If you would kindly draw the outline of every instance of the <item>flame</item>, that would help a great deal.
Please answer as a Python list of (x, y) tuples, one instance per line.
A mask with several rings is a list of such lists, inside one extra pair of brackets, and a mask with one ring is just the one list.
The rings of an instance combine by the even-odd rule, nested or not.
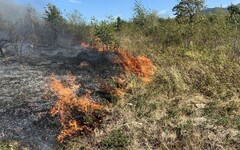
[(124, 93), (124, 89), (117, 88), (114, 90), (114, 94), (120, 96), (124, 96), (125, 92)]
[(111, 49), (107, 46), (106, 46), (103, 44), (99, 42), (95, 42), (95, 44), (93, 45), (88, 44), (84, 42), (79, 44), (81, 45), (80, 46), (87, 48), (90, 48), (98, 50), (99, 52), (103, 52), (104, 50), (108, 50)]
[[(121, 57), (119, 61), (119, 62), (127, 72), (133, 72), (136, 76), (140, 77), (143, 81), (147, 83), (151, 81), (151, 76), (154, 75), (154, 66), (151, 60), (148, 58), (144, 56), (141, 56), (135, 57), (130, 53), (126, 51), (119, 49), (115, 49), (117, 52)], [(95, 45), (94, 46), (90, 46), (90, 45), (86, 43), (82, 43), (80, 44), (81, 46), (91, 48), (96, 49), (101, 52), (105, 51), (103, 50), (107, 50), (107, 51), (111, 49), (111, 47), (106, 45), (102, 44), (101, 39), (97, 38), (95, 38), (94, 41)], [(113, 47), (112, 49), (114, 49)]]
[[(54, 76), (52, 76), (50, 85), (51, 89), (58, 99), (56, 103), (50, 111), (50, 115), (54, 116), (58, 115), (60, 119), (62, 130), (57, 138), (58, 142), (62, 143), (66, 137), (71, 137), (83, 131), (91, 131), (101, 120), (102, 114), (94, 113), (97, 111), (106, 113), (106, 111), (103, 106), (99, 104), (92, 100), (90, 95), (91, 93), (89, 90), (86, 94), (80, 97), (76, 95), (76, 93), (80, 86), (75, 84), (75, 77), (68, 75), (67, 78), (67, 82), (62, 82)], [(151, 76), (154, 75), (154, 66), (151, 60), (145, 56), (141, 56), (135, 57), (130, 53), (126, 51), (117, 49), (116, 51), (120, 56), (117, 62), (121, 64), (125, 71), (134, 73), (134, 74), (145, 82), (151, 82)], [(118, 77), (114, 78), (118, 86), (117, 88), (113, 88), (108, 84), (104, 82), (100, 84), (102, 89), (107, 93), (120, 96), (124, 95), (124, 91), (126, 87), (127, 82), (125, 80)], [(80, 46), (96, 49), (100, 51), (108, 50), (112, 47), (104, 45), (100, 40), (96, 38), (95, 45), (91, 46), (90, 44), (84, 43), (80, 43), (79, 42)], [(88, 122), (85, 118), (90, 117), (94, 122)], [(111, 103), (109, 103), (109, 107), (113, 107)]]
[(84, 43), (80, 43), (80, 46), (85, 47), (89, 47), (89, 45), (88, 44), (83, 42)]
[(133, 72), (136, 76), (140, 77), (143, 81), (148, 83), (149, 82), (151, 81), (151, 76), (154, 75), (154, 66), (151, 60), (148, 58), (144, 56), (141, 56), (135, 57), (130, 53), (126, 51), (122, 50), (118, 50), (117, 53), (121, 56), (119, 62), (123, 67), (125, 71), (129, 72)]
[[(119, 87), (114, 87), (105, 81), (104, 80), (100, 80), (98, 81), (101, 89), (107, 94), (111, 95), (112, 96), (123, 96), (125, 93), (125, 86), (123, 86), (117, 82), (119, 81), (115, 79), (119, 77), (115, 77), (114, 79), (118, 86)], [(122, 81), (122, 82), (125, 80), (121, 79)], [(125, 82), (124, 82), (125, 85), (127, 83)]]
[(118, 88), (115, 89), (114, 92), (115, 95), (122, 96), (126, 93), (124, 92), (127, 84), (126, 82), (127, 81), (119, 77), (115, 77), (114, 79), (117, 84)]
[(115, 46), (111, 46), (103, 43), (101, 39), (98, 37), (92, 36), (91, 39), (92, 43), (91, 41), (91, 44), (85, 43), (87, 42), (82, 42), (81, 44), (81, 42), (77, 42), (77, 44), (79, 43), (81, 47), (82, 46), (83, 47), (95, 49), (99, 51), (99, 52), (108, 51), (115, 48), (113, 47)]
[(115, 77), (114, 79), (117, 84), (119, 84), (119, 86), (124, 86), (122, 85), (126, 84), (126, 80), (123, 79), (119, 77)]
[(57, 78), (53, 76), (51, 79), (51, 86), (50, 84), (51, 89), (56, 95), (58, 98), (58, 100), (54, 106), (50, 111), (51, 116), (59, 115), (62, 128), (63, 128), (57, 139), (60, 143), (62, 143), (66, 137), (70, 137), (84, 130), (90, 130), (90, 127), (88, 127), (88, 123), (83, 120), (74, 119), (76, 114), (74, 114), (74, 110), (75, 111), (79, 112), (79, 114), (85, 114), (86, 116), (90, 116), (94, 118), (97, 118), (97, 116), (94, 116), (92, 112), (99, 110), (103, 111), (103, 109), (104, 109), (102, 105), (98, 104), (91, 99), (90, 92), (88, 92), (84, 95), (80, 97), (76, 96), (76, 92), (80, 85), (75, 85), (74, 83), (75, 79), (72, 75), (67, 77), (67, 81), (68, 81), (66, 85), (64, 84), (59, 80)]

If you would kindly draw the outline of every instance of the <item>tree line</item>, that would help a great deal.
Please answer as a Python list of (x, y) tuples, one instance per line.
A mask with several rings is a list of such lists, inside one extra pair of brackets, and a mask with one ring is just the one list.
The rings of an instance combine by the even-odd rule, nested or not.
[[(123, 47), (123, 42), (126, 37), (141, 37), (146, 40), (140, 41), (147, 45), (153, 45), (161, 49), (169, 46), (173, 46), (187, 48), (191, 48), (204, 49), (206, 46), (210, 48), (220, 44), (226, 44), (237, 50), (239, 47), (239, 40), (240, 10), (238, 6), (232, 4), (227, 8), (228, 12), (220, 11), (212, 13), (204, 13), (205, 4), (205, 0), (180, 0), (178, 4), (172, 8), (175, 16), (174, 18), (163, 18), (158, 16), (157, 12), (146, 9), (139, 1), (135, 1), (132, 18), (128, 20), (124, 20), (119, 17), (115, 18), (110, 16), (105, 20), (100, 21), (94, 18), (88, 24), (83, 18), (79, 10), (75, 10), (64, 15), (61, 12), (54, 4), (47, 4), (43, 17), (38, 17), (36, 10), (29, 6), (25, 17), (15, 22), (8, 22), (7, 20), (1, 19), (0, 24), (0, 31), (6, 35), (8, 42), (14, 43), (27, 40), (32, 42), (34, 46), (45, 45), (50, 45), (54, 47), (66, 45), (66, 43), (70, 43), (73, 41), (87, 42), (92, 44), (99, 42), (105, 45), (111, 46), (112, 48)], [(7, 40), (3, 37), (1, 43)], [(2, 49), (5, 44), (1, 44)]]

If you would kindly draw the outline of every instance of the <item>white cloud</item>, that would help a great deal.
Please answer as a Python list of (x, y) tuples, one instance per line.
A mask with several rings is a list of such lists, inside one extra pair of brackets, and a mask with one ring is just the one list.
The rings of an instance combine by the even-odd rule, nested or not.
[(158, 12), (158, 16), (165, 18), (172, 17), (173, 17), (173, 16), (172, 12), (170, 12), (167, 10), (162, 10)]
[(167, 12), (167, 10), (163, 10), (159, 12), (160, 16), (162, 14), (166, 14)]
[(163, 16), (164, 16), (168, 15), (168, 11), (166, 10), (162, 10), (158, 12), (158, 15)]
[(79, 0), (68, 0), (68, 2), (76, 4), (81, 4), (83, 2)]

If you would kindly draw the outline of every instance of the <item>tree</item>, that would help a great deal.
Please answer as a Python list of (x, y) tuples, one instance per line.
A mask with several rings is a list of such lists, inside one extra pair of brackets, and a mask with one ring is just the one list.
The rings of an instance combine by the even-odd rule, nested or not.
[(175, 6), (174, 7), (172, 10), (174, 13), (175, 11), (176, 19), (180, 22), (185, 22), (192, 23), (194, 20), (195, 16), (196, 16), (201, 12), (204, 7), (204, 2), (206, 1), (202, 0), (180, 0), (180, 2)]
[(85, 25), (86, 24), (85, 20), (84, 20), (82, 15), (79, 11), (75, 9), (76, 10), (74, 10), (71, 12), (66, 14), (68, 23), (74, 25), (83, 25), (81, 24)]
[(66, 14), (67, 23), (67, 27), (68, 31), (70, 31), (72, 35), (74, 35), (75, 40), (79, 41), (83, 41), (86, 42), (90, 35), (90, 31), (89, 27), (90, 28), (83, 17), (81, 13), (77, 10), (75, 10), (71, 11), (72, 12)]
[(38, 43), (38, 39), (36, 33), (36, 29), (39, 22), (38, 23), (37, 11), (33, 8), (30, 6), (28, 6), (26, 10), (25, 19), (26, 37), (27, 36), (26, 38), (31, 39), (31, 40), (34, 46), (35, 45)]
[(235, 23), (233, 24), (239, 25), (240, 21), (240, 8), (236, 5), (230, 4), (232, 5), (228, 6), (228, 8), (227, 8), (230, 15), (229, 18), (230, 22)]
[(117, 17), (117, 26), (116, 24), (117, 28), (116, 26), (116, 31), (120, 31), (123, 23), (123, 20), (119, 17)]
[(141, 27), (145, 26), (146, 22), (146, 17), (148, 13), (148, 12), (140, 2), (136, 1), (135, 0), (134, 13), (133, 22), (140, 27)]
[(52, 23), (58, 23), (63, 21), (64, 20), (63, 16), (62, 16), (60, 11), (56, 6), (49, 3), (48, 5), (47, 3), (47, 8), (45, 8), (45, 15), (44, 19), (49, 22)]
[(95, 41), (97, 43), (103, 44), (103, 50), (108, 50), (110, 48), (114, 49), (114, 48), (118, 47), (118, 43), (114, 35), (114, 33), (117, 29), (117, 20), (110, 16), (109, 15), (108, 20), (105, 20), (99, 21), (94, 18), (92, 20), (91, 24), (93, 28), (93, 37), (96, 38), (92, 41)]
[(136, 26), (137, 27), (136, 29), (140, 32), (147, 36), (152, 35), (150, 34), (155, 34), (159, 25), (158, 22), (159, 17), (157, 12), (156, 11), (152, 11), (145, 8), (139, 1), (135, 1), (134, 12), (133, 22)]
[(230, 24), (234, 25), (232, 27), (234, 28), (234, 32), (232, 40), (232, 49), (236, 50), (239, 49), (239, 34), (238, 34), (240, 26), (240, 8), (236, 5), (231, 4), (227, 9), (228, 9), (229, 15), (229, 20)]
[(64, 21), (64, 17), (62, 16), (60, 11), (56, 6), (49, 3), (45, 9), (45, 16), (43, 17), (47, 23), (54, 33), (53, 38), (53, 39), (56, 43), (57, 38), (57, 34), (59, 26), (63, 25)]

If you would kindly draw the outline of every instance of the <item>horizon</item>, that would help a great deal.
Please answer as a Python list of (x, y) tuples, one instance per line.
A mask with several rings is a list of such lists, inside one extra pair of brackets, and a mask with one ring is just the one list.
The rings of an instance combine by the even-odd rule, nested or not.
[[(15, 13), (19, 15), (22, 10), (17, 8), (22, 8), (28, 5), (32, 6), (40, 15), (44, 14), (44, 7), (46, 7), (46, 4), (50, 3), (56, 6), (63, 14), (63, 15), (74, 10), (78, 10), (82, 15), (82, 16), (86, 21), (90, 21), (92, 17), (93, 17), (99, 20), (103, 20), (110, 16), (115, 17), (120, 17), (125, 20), (130, 20), (133, 16), (133, 12), (134, 4), (135, 0), (127, 0), (117, 1), (107, 0), (103, 3), (99, 1), (87, 0), (7, 0), (9, 1), (4, 0), (0, 0), (0, 3), (5, 4), (5, 8), (1, 11), (0, 9), (0, 14), (7, 14), (12, 13), (12, 10), (15, 9)], [(175, 17), (171, 9), (179, 2), (176, 0), (171, 0), (167, 1), (159, 0), (140, 0), (141, 4), (148, 10), (157, 12), (160, 17), (164, 18)], [(216, 1), (210, 0), (206, 0), (204, 5), (208, 8), (221, 7), (226, 7), (232, 4), (236, 4), (240, 3), (240, 0), (230, 0), (232, 1), (226, 0)]]

